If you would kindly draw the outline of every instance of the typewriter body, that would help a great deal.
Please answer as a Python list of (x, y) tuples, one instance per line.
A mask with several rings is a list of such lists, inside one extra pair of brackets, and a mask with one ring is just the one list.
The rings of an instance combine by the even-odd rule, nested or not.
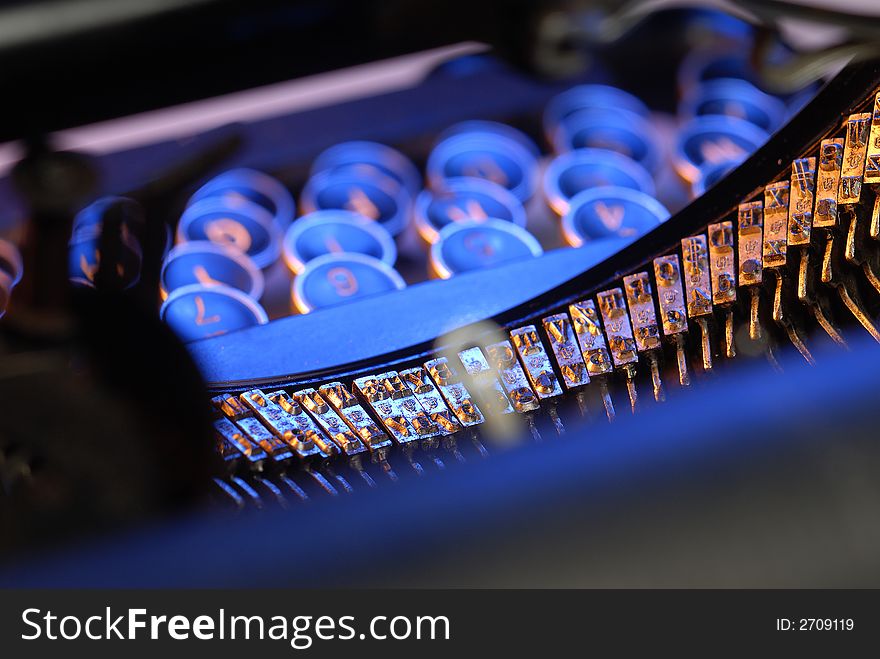
[[(6, 53), (70, 54), (70, 63), (48, 73), (37, 59), (10, 69), (9, 82), (39, 79), (20, 112), (2, 122), (4, 169), (0, 292), (4, 293), (0, 458), (0, 581), (12, 585), (775, 586), (876, 586), (880, 580), (880, 450), (876, 410), (880, 357), (880, 68), (871, 27), (853, 28), (837, 70), (822, 72), (756, 3), (629, 13), (608, 3), (358, 3), (206, 3), (137, 15), (95, 15), (91, 25), (10, 45)], [(116, 63), (104, 60), (122, 34), (132, 45)], [(146, 53), (160, 32), (169, 44)], [(99, 61), (108, 75), (86, 74)]]

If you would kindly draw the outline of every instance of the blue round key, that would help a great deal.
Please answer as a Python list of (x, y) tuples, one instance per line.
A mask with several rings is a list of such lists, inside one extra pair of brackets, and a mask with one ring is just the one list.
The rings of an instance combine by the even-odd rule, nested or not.
[(411, 209), (411, 198), (406, 188), (401, 186), (395, 178), (377, 173), (367, 177), (348, 167), (323, 171), (310, 178), (301, 194), (301, 205), (305, 215), (320, 210), (329, 210), (334, 209), (351, 211), (375, 221), (383, 227), (393, 236), (399, 234), (406, 226)]
[(678, 71), (678, 83), (680, 95), (685, 98), (695, 89), (708, 81), (720, 79), (731, 79), (744, 80), (752, 83), (756, 82), (756, 74), (746, 54), (726, 49), (705, 51), (695, 50), (684, 57)]
[(452, 136), (464, 134), (484, 134), (495, 135), (518, 143), (536, 158), (540, 158), (541, 152), (536, 143), (525, 133), (507, 124), (486, 120), (467, 120), (453, 125), (445, 129), (437, 138), (438, 143)]
[(185, 210), (180, 220), (177, 231), (177, 242), (184, 242), (208, 240), (223, 246), (232, 248), (248, 255), (258, 268), (266, 268), (277, 260), (280, 253), (281, 233), (268, 212), (259, 205), (243, 199), (231, 200), (220, 197), (207, 197), (196, 202)]
[(530, 151), (513, 139), (492, 133), (464, 133), (451, 136), (438, 143), (431, 152), (427, 165), (427, 175), (432, 188), (441, 190), (449, 178), (470, 177), (489, 180), (507, 189), (521, 201), (526, 201), (534, 194), (537, 184), (537, 159)]
[(160, 308), (160, 318), (170, 326), (182, 341), (188, 342), (220, 335), (236, 330), (267, 323), (269, 319), (262, 307), (253, 299), (237, 289), (221, 285), (207, 287), (198, 284), (180, 287), (171, 293)]
[(414, 221), (419, 233), (426, 242), (433, 244), (439, 239), (439, 232), (446, 226), (453, 223), (471, 220), (485, 220), (490, 218), (510, 222), (521, 227), (525, 227), (527, 218), (523, 205), (512, 193), (503, 187), (487, 180), (467, 177), (446, 179), (442, 189), (436, 191), (426, 190), (419, 194), (414, 205)]
[(717, 163), (728, 160), (747, 157), (768, 139), (768, 134), (747, 121), (733, 117), (715, 116), (704, 116), (695, 118), (683, 126), (679, 133), (676, 144), (674, 164), (677, 172), (687, 181), (692, 183), (699, 179), (701, 168), (708, 163)]
[[(115, 196), (107, 196), (98, 199), (79, 211), (74, 218), (70, 243), (93, 243), (97, 245), (101, 237), (105, 215), (111, 206), (118, 205), (122, 215), (122, 224), (120, 234), (125, 244), (137, 253), (137, 261), (136, 272), (139, 273), (141, 248), (136, 236), (141, 229), (145, 218), (141, 206), (133, 200), (125, 197)], [(166, 243), (166, 250), (170, 245), (170, 235)], [(71, 273), (76, 272), (76, 268), (71, 265)], [(123, 255), (126, 261), (132, 255)], [(134, 283), (138, 278), (132, 274)]]
[(307, 313), (313, 310), (346, 303), (358, 299), (405, 288), (405, 282), (399, 273), (382, 261), (373, 257), (361, 254), (327, 254), (318, 257), (308, 263), (300, 274), (295, 277), (291, 292), (293, 305), (300, 313)]
[(326, 254), (355, 253), (367, 255), (378, 259), (390, 266), (394, 265), (397, 255), (395, 242), (389, 233), (379, 224), (359, 214), (338, 209), (316, 211), (300, 218), (288, 230), (283, 241), (283, 254), (286, 264), (293, 273), (301, 273), (307, 263)]
[(554, 158), (545, 170), (544, 177), (544, 192), (550, 206), (560, 217), (567, 212), (571, 198), (583, 190), (605, 186), (614, 186), (638, 190), (650, 196), (655, 195), (655, 186), (650, 174), (641, 165), (624, 155), (603, 149), (577, 149)]
[(72, 230), (72, 240), (78, 240), (83, 237), (95, 238), (100, 235), (105, 213), (114, 204), (122, 204), (124, 208), (123, 224), (128, 232), (134, 234), (145, 219), (138, 203), (126, 197), (114, 196), (106, 196), (98, 199), (79, 211), (74, 218)]
[(221, 285), (227, 286), (240, 290), (254, 299), (258, 299), (262, 296), (264, 288), (264, 278), (262, 272), (249, 257), (237, 250), (208, 241), (194, 241), (181, 244), (172, 249), (164, 261), (160, 277), (160, 284), (163, 295), (167, 295), (181, 287), (198, 284), (206, 287)]
[(431, 246), (430, 255), (430, 267), (438, 277), (446, 279), (464, 272), (486, 268), (517, 260), (539, 256), (543, 253), (540, 243), (526, 230), (509, 222), (491, 219), (480, 222), (470, 221), (451, 224), (441, 230), (438, 241)]
[(543, 115), (543, 125), (546, 138), (551, 141), (560, 125), (566, 121), (571, 115), (581, 110), (590, 109), (614, 112), (621, 110), (633, 113), (645, 118), (649, 116), (649, 109), (639, 98), (621, 89), (607, 85), (595, 84), (587, 84), (573, 87), (559, 94), (551, 99), (545, 108)]
[(656, 130), (649, 121), (634, 113), (624, 110), (609, 111), (605, 110), (586, 109), (574, 112), (558, 127), (553, 140), (555, 150), (559, 153), (565, 153), (577, 149), (587, 148), (604, 149), (620, 153), (636, 161), (650, 172), (656, 171), (660, 164), (660, 140)]
[(571, 199), (569, 212), (562, 218), (562, 229), (566, 242), (574, 247), (578, 247), (590, 241), (611, 238), (631, 238), (640, 236), (664, 222), (669, 216), (668, 210), (654, 198), (641, 192), (627, 188), (613, 187), (602, 187), (582, 191)]
[[(711, 50), (694, 50), (685, 57), (679, 67), (677, 78), (680, 95), (685, 98), (693, 89), (711, 80), (726, 79), (745, 80), (759, 87), (761, 80), (750, 59), (750, 49), (736, 46), (725, 45)], [(777, 40), (761, 57), (769, 65), (783, 65), (793, 57), (792, 50)]]
[(748, 22), (719, 10), (705, 8), (688, 11), (687, 26), (688, 32), (699, 32), (702, 37), (699, 42), (716, 42), (720, 41), (737, 43), (745, 47), (752, 43), (755, 31), (755, 27)]
[[(101, 255), (99, 247), (99, 235), (89, 237), (80, 231), (68, 245), (68, 276), (73, 283), (84, 280), (94, 285), (96, 276), (101, 263)], [(117, 266), (117, 272), (121, 279), (124, 288), (128, 288), (136, 284), (139, 280), (142, 261), (142, 253), (140, 247), (132, 236), (123, 239), (120, 251), (120, 257)]]
[(714, 163), (705, 163), (700, 169), (700, 174), (698, 180), (693, 183), (692, 187), (695, 197), (701, 196), (707, 190), (713, 186), (743, 161), (743, 158), (734, 158)]
[[(140, 251), (140, 245), (136, 236), (142, 229), (145, 218), (142, 207), (135, 201), (127, 197), (113, 196), (106, 196), (98, 199), (80, 211), (74, 218), (70, 243), (89, 241), (100, 242), (105, 215), (113, 204), (120, 204), (122, 208), (122, 224), (120, 234), (123, 240)], [(173, 244), (171, 228), (166, 224), (162, 229), (165, 234), (164, 257)]]
[(193, 194), (188, 203), (189, 206), (202, 199), (210, 197), (221, 197), (230, 205), (234, 206), (236, 201), (244, 199), (260, 206), (269, 213), (280, 230), (284, 231), (291, 223), (295, 215), (295, 204), (293, 196), (283, 184), (273, 177), (260, 171), (246, 168), (239, 168), (224, 172), (207, 182)]
[(786, 106), (782, 101), (761, 91), (747, 81), (732, 79), (719, 79), (706, 82), (693, 89), (683, 101), (678, 111), (682, 117), (691, 118), (698, 116), (717, 115), (734, 117), (748, 121), (766, 132), (772, 132), (783, 123), (786, 113)]
[(353, 170), (356, 175), (368, 178), (377, 174), (391, 177), (405, 188), (411, 197), (415, 196), (422, 187), (421, 177), (417, 168), (406, 156), (389, 146), (379, 143), (367, 141), (351, 141), (335, 145), (327, 149), (316, 158), (311, 169), (311, 176), (341, 168)]
[(15, 244), (6, 240), (0, 239), (0, 272), (5, 273), (8, 277), (8, 293), (20, 281), (23, 274), (23, 261), (20, 252)]

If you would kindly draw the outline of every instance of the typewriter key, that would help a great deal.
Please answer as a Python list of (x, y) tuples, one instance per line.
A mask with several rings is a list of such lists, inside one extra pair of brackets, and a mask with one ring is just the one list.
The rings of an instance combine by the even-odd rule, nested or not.
[[(681, 98), (685, 97), (694, 89), (711, 80), (728, 79), (744, 80), (760, 87), (764, 76), (754, 67), (752, 48), (735, 45), (722, 45), (708, 49), (700, 49), (692, 51), (683, 59), (677, 74), (677, 81)], [(761, 66), (770, 68), (783, 66), (791, 63), (795, 53), (779, 40), (761, 47)]]
[(572, 113), (557, 129), (553, 136), (554, 149), (559, 153), (565, 153), (577, 149), (587, 148), (604, 149), (617, 152), (629, 157), (653, 173), (660, 166), (660, 138), (651, 123), (641, 116), (625, 110), (617, 110), (612, 112), (607, 110), (587, 109)]
[(544, 193), (551, 208), (562, 217), (568, 210), (571, 198), (581, 191), (604, 186), (612, 186), (628, 188), (640, 191), (650, 196), (655, 196), (655, 187), (651, 176), (641, 165), (624, 155), (602, 149), (578, 149), (554, 158), (544, 172)]
[(300, 273), (308, 262), (324, 254), (348, 253), (364, 254), (378, 259), (391, 266), (395, 263), (397, 251), (393, 238), (381, 225), (363, 216), (349, 211), (334, 209), (316, 211), (297, 220), (288, 230), (284, 238), (282, 247), (284, 259), (289, 269), (294, 273)]
[(718, 79), (709, 81), (693, 89), (680, 105), (679, 115), (687, 119), (699, 116), (721, 115), (742, 119), (769, 133), (779, 127), (785, 118), (787, 110), (786, 105), (780, 100), (761, 91), (745, 80), (729, 79)]
[(470, 221), (451, 224), (440, 231), (439, 240), (430, 247), (430, 268), (437, 277), (446, 279), (463, 272), (491, 267), (508, 262), (542, 255), (543, 251), (538, 241), (526, 230), (509, 222), (493, 219), (488, 219), (480, 222)]
[(768, 139), (768, 134), (745, 120), (722, 116), (702, 116), (692, 120), (685, 125), (680, 132), (677, 140), (674, 167), (681, 177), (692, 183), (698, 180), (700, 175), (700, 168), (709, 163), (717, 163), (733, 159), (742, 159), (753, 152)]
[[(80, 211), (75, 217), (73, 223), (71, 243), (90, 241), (97, 243), (100, 239), (104, 220), (107, 213), (113, 206), (121, 215), (121, 235), (123, 240), (132, 244), (140, 251), (140, 244), (138, 238), (143, 236), (143, 228), (145, 217), (142, 205), (130, 198), (115, 196), (106, 196), (95, 201)], [(165, 234), (163, 257), (171, 249), (173, 242), (171, 227), (166, 224), (162, 227)]]
[(700, 169), (699, 178), (692, 185), (693, 193), (695, 197), (701, 196), (705, 191), (713, 186), (743, 161), (745, 156), (738, 158), (726, 159), (719, 162), (714, 162), (704, 163)]
[(199, 284), (206, 287), (210, 286), (225, 285), (241, 291), (254, 299), (259, 299), (262, 295), (264, 287), (263, 275), (249, 257), (239, 251), (207, 241), (194, 241), (181, 244), (172, 249), (164, 261), (160, 278), (161, 292), (164, 297), (175, 290), (184, 286)]
[(208, 287), (198, 284), (177, 288), (167, 297), (160, 310), (160, 318), (170, 326), (182, 341), (188, 342), (220, 335), (232, 331), (266, 323), (269, 319), (262, 307), (253, 299), (237, 289), (222, 285)]
[(426, 242), (433, 245), (439, 238), (439, 232), (448, 224), (470, 220), (484, 220), (490, 218), (506, 221), (521, 227), (525, 227), (527, 218), (522, 203), (509, 191), (503, 187), (488, 180), (466, 177), (446, 179), (442, 189), (436, 191), (424, 190), (419, 194), (414, 205), (414, 221), (419, 233)]
[(518, 129), (503, 123), (485, 120), (470, 120), (457, 123), (444, 130), (437, 138), (437, 143), (441, 142), (450, 137), (463, 134), (484, 134), (495, 135), (516, 142), (536, 158), (540, 158), (541, 153), (536, 143), (527, 135)]
[(235, 200), (233, 204), (223, 197), (208, 197), (193, 204), (185, 210), (180, 220), (177, 231), (177, 239), (180, 243), (194, 241), (208, 240), (217, 244), (235, 249), (247, 255), (260, 268), (266, 268), (277, 260), (280, 252), (281, 233), (268, 212), (258, 204), (242, 199)]
[(313, 310), (345, 303), (360, 298), (405, 288), (406, 284), (398, 272), (379, 259), (362, 254), (344, 253), (342, 254), (326, 254), (311, 260), (294, 280), (292, 287), (292, 301), (295, 309), (303, 314)]
[(546, 106), (543, 116), (543, 127), (547, 139), (551, 141), (560, 125), (576, 112), (586, 109), (593, 109), (614, 112), (618, 110), (625, 110), (646, 118), (649, 114), (649, 109), (640, 99), (621, 89), (609, 86), (596, 84), (576, 86), (552, 98)]
[(741, 80), (753, 83), (757, 81), (757, 74), (750, 62), (747, 54), (726, 48), (707, 50), (695, 50), (685, 56), (679, 68), (677, 76), (680, 96), (686, 97), (696, 89), (709, 81), (722, 79), (729, 80)]
[(23, 263), (21, 255), (16, 245), (9, 241), (0, 239), (0, 273), (6, 274), (8, 278), (7, 285), (7, 293), (20, 281), (23, 274)]
[(309, 179), (302, 193), (301, 206), (304, 213), (308, 214), (320, 210), (346, 210), (357, 213), (378, 223), (393, 236), (397, 235), (405, 228), (411, 208), (411, 197), (406, 188), (401, 186), (397, 179), (377, 172), (370, 176), (362, 176), (355, 168), (344, 167), (321, 172)]
[(703, 9), (688, 16), (686, 20), (687, 42), (697, 48), (704, 48), (708, 45), (712, 45), (720, 43), (728, 43), (746, 48), (754, 42), (755, 27), (742, 19), (716, 9)]
[(489, 180), (507, 189), (521, 201), (526, 201), (533, 195), (537, 185), (537, 158), (514, 139), (497, 134), (485, 133), (464, 133), (449, 137), (438, 143), (430, 154), (427, 165), (427, 174), (432, 189), (443, 189), (448, 178), (469, 177)]
[(276, 179), (260, 171), (244, 168), (240, 168), (227, 171), (210, 180), (197, 190), (187, 204), (191, 205), (203, 199), (213, 197), (221, 197), (233, 208), (238, 201), (245, 200), (259, 205), (269, 213), (279, 230), (283, 232), (293, 221), (295, 214), (295, 205), (293, 197), (286, 187)]
[(578, 247), (589, 241), (614, 237), (627, 238), (637, 238), (662, 223), (669, 217), (669, 212), (662, 204), (652, 197), (636, 190), (618, 187), (603, 187), (582, 191), (572, 198), (569, 211), (563, 218), (562, 223), (563, 236), (568, 244)]
[(369, 178), (376, 175), (383, 176), (390, 176), (406, 189), (410, 197), (414, 197), (422, 187), (421, 177), (417, 168), (405, 155), (387, 145), (366, 141), (351, 141), (335, 145), (322, 152), (313, 163), (310, 173), (313, 177), (322, 172), (340, 169), (346, 169), (363, 178)]
[[(87, 232), (80, 231), (68, 245), (68, 275), (71, 282), (78, 285), (95, 286), (97, 273), (101, 264), (101, 254), (99, 246), (100, 235), (87, 236)], [(123, 288), (129, 288), (139, 281), (142, 262), (142, 250), (133, 236), (128, 235), (123, 237), (118, 261), (116, 265), (116, 274), (120, 279)]]
[(123, 205), (123, 220), (124, 230), (133, 236), (137, 235), (144, 221), (144, 217), (139, 205), (132, 200), (125, 197), (110, 196), (100, 198), (78, 212), (73, 221), (71, 242), (78, 242), (84, 239), (98, 239), (106, 212), (112, 205), (117, 204)]

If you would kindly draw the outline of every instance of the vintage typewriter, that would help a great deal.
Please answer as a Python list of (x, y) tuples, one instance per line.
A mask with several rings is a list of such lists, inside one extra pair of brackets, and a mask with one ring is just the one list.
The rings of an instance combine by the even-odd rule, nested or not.
[[(783, 2), (722, 3), (723, 9), (580, 2), (502, 3), (430, 3), (180, 3), (143, 14), (127, 2), (66, 28), (63, 17), (28, 38), (28, 3), (7, 11), (23, 33), (6, 48), (8, 89), (32, 82), (16, 114), (2, 121), (6, 167), (0, 281), (3, 339), (0, 445), (0, 547), (6, 584), (713, 585), (877, 585), (880, 493), (876, 405), (880, 371), (880, 96), (877, 17)], [(789, 18), (839, 24), (849, 40), (811, 51), (779, 27)], [(62, 53), (71, 60), (46, 69)]]

